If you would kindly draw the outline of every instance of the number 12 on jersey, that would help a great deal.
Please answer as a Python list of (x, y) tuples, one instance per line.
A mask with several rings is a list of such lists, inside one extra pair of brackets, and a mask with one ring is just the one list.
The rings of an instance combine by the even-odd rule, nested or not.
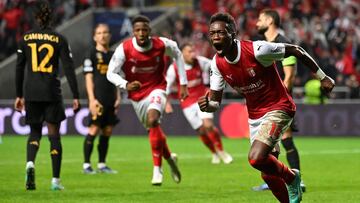
[[(32, 71), (34, 72), (38, 72), (51, 73), (53, 70), (53, 65), (51, 64), (50, 66), (46, 67), (46, 66), (50, 60), (54, 53), (54, 47), (50, 44), (47, 43), (43, 44), (37, 48), (37, 44), (35, 43), (29, 43), (28, 45), (31, 49)], [(39, 65), (38, 60), (38, 53), (42, 51), (44, 49), (46, 49), (47, 52), (45, 56), (41, 61)]]

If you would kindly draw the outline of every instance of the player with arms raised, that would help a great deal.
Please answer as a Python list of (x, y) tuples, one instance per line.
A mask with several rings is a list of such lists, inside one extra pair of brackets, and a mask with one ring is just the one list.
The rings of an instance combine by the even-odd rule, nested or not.
[[(202, 56), (195, 56), (194, 46), (190, 43), (186, 43), (181, 46), (181, 50), (185, 61), (185, 67), (188, 83), (189, 96), (184, 100), (180, 100), (181, 107), (186, 118), (190, 124), (198, 133), (201, 140), (204, 144), (212, 152), (212, 158), (211, 162), (214, 164), (219, 164), (221, 160), (226, 164), (230, 164), (233, 160), (232, 156), (225, 151), (224, 152), (221, 136), (213, 121), (214, 114), (200, 111), (197, 101), (199, 97), (203, 95), (208, 89), (204, 83), (206, 79), (208, 81), (211, 60), (210, 60)], [(167, 84), (167, 94), (170, 94), (171, 86), (175, 83), (179, 88), (179, 76), (177, 73), (177, 66), (175, 62), (169, 66), (166, 76)], [(165, 111), (168, 113), (174, 112), (170, 103), (168, 100)]]
[[(66, 39), (61, 35), (53, 31), (50, 26), (52, 12), (47, 1), (35, 1), (33, 7), (35, 19), (39, 27), (24, 34), (23, 38), (19, 42), (17, 53), (16, 78), (16, 91), (15, 110), (21, 112), (24, 108), (26, 112), (26, 123), (30, 125), (30, 135), (27, 142), (26, 186), (27, 191), (36, 189), (35, 182), (35, 160), (39, 147), (42, 134), (42, 123), (46, 121), (48, 129), (48, 138), (50, 142), (50, 152), (52, 161), (53, 177), (51, 183), (51, 190), (61, 190), (65, 188), (60, 184), (60, 174), (62, 155), (62, 148), (59, 131), (61, 121), (65, 119), (65, 113), (62, 99), (61, 88), (59, 77), (59, 59), (61, 59), (64, 71), (70, 86), (74, 98), (73, 103), (73, 109), (75, 112), (80, 109), (78, 88), (71, 53)], [(22, 93), (25, 86), (25, 94)], [(24, 74), (26, 76), (24, 83)]]
[(117, 48), (109, 64), (107, 75), (108, 80), (117, 86), (128, 91), (128, 96), (131, 101), (137, 115), (139, 119), (146, 129), (148, 129), (154, 167), (153, 172), (152, 185), (161, 185), (163, 180), (162, 169), (162, 156), (166, 159), (171, 168), (172, 176), (175, 182), (179, 183), (181, 179), (181, 175), (176, 163), (176, 158), (175, 154), (171, 154), (166, 142), (166, 137), (160, 126), (160, 119), (165, 107), (166, 102), (165, 57), (166, 54), (175, 59), (179, 68), (180, 82), (180, 94), (182, 99), (186, 98), (188, 93), (186, 85), (187, 83), (184, 67), (184, 63), (181, 52), (174, 41), (161, 37), (150, 37), (150, 20), (145, 16), (139, 15), (132, 20), (133, 32), (134, 37), (124, 41)]
[(288, 128), (292, 121), (296, 110), (295, 105), (279, 76), (274, 61), (279, 60), (292, 55), (311, 69), (312, 72), (316, 73), (321, 81), (321, 85), (324, 91), (330, 93), (334, 86), (334, 81), (325, 74), (310, 55), (300, 47), (292, 44), (276, 43), (272, 43), (264, 41), (257, 41), (253, 42), (236, 39), (236, 29), (235, 22), (232, 16), (227, 13), (215, 13), (210, 20), (209, 35), (211, 43), (217, 52), (213, 59), (211, 67), (212, 73), (210, 79), (210, 92), (199, 99), (198, 103), (202, 111), (213, 112), (219, 108), (225, 83), (227, 83), (245, 97), (249, 115), (250, 135), (251, 145), (248, 157), (250, 165), (260, 171), (263, 179), (267, 183), (275, 197), (281, 202), (289, 202), (293, 203), (300, 202), (302, 198), (302, 191), (300, 185), (301, 179), (299, 171), (295, 169), (290, 169), (277, 159), (278, 143), (284, 131)]

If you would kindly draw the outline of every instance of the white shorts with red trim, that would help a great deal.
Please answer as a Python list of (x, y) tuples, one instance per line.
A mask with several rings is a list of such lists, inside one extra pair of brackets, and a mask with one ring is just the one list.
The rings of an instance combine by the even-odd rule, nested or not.
[(197, 103), (195, 103), (183, 109), (183, 112), (186, 118), (194, 130), (196, 130), (202, 126), (203, 124), (203, 119), (213, 119), (214, 116), (213, 113), (203, 112), (200, 109)]

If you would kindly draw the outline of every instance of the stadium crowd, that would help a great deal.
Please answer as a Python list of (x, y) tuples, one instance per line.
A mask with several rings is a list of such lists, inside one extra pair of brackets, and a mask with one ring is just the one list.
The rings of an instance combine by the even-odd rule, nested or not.
[[(295, 43), (305, 48), (310, 55), (314, 56), (319, 64), (332, 78), (336, 78), (336, 82), (338, 86), (345, 86), (349, 87), (350, 98), (360, 98), (359, 92), (360, 72), (360, 28), (358, 25), (360, 22), (360, 0), (326, 0), (322, 1), (312, 0), (265, 0), (259, 1), (237, 0), (200, 0), (194, 7), (195, 10), (200, 10), (200, 12), (189, 11), (180, 19), (175, 22), (174, 30), (171, 34), (179, 44), (191, 41), (195, 43), (196, 49), (198, 54), (203, 56), (212, 57), (214, 53), (208, 41), (207, 31), (208, 27), (207, 23), (210, 16), (219, 11), (229, 12), (235, 18), (239, 31), (239, 38), (245, 39), (256, 40), (258, 34), (256, 28), (256, 24), (259, 12), (265, 8), (272, 8), (277, 10), (280, 14), (283, 26), (281, 32)], [(312, 77), (309, 71), (299, 62), (295, 82), (295, 86), (304, 86), (307, 81)], [(335, 95), (334, 93), (333, 97), (346, 97), (341, 94)]]
[[(360, 0), (326, 0), (322, 1), (312, 0), (258, 0), (254, 1), (246, 0), (202, 0), (194, 1), (193, 10), (189, 10), (176, 22), (172, 32), (163, 34), (177, 41), (180, 45), (190, 41), (194, 43), (197, 54), (211, 58), (214, 53), (208, 41), (207, 31), (208, 27), (207, 23), (211, 15), (218, 11), (230, 12), (235, 19), (242, 39), (257, 39), (256, 23), (259, 12), (265, 8), (274, 8), (280, 13), (283, 27), (281, 32), (295, 43), (303, 47), (310, 53), (332, 78), (336, 78), (337, 86), (347, 86), (349, 90), (347, 97), (354, 98), (360, 98), (360, 29)], [(0, 48), (0, 61), (15, 52), (17, 42), (23, 33), (27, 31), (34, 23), (27, 5), (35, 0), (0, 0)], [(60, 25), (87, 8), (92, 7), (104, 7), (108, 8), (138, 6), (145, 3), (141, 1), (114, 0), (52, 0), (50, 3), (55, 12), (53, 25)], [(311, 76), (307, 69), (299, 62), (294, 86), (304, 86)], [(331, 95), (340, 98), (347, 96), (343, 94)], [(146, 5), (156, 4), (157, 1), (153, 0)]]

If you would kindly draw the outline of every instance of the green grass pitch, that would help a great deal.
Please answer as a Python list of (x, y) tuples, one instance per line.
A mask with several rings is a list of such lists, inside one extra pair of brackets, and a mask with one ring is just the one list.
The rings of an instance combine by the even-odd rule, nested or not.
[[(259, 172), (251, 168), (247, 161), (247, 153), (249, 149), (249, 141), (245, 139), (223, 139), (226, 150), (234, 156), (234, 162), (229, 165), (211, 165), (210, 160), (210, 154), (197, 137), (177, 137), (169, 135), (167, 140), (171, 150), (177, 153), (179, 158), (179, 165), (183, 178), (180, 184), (173, 183), (169, 173), (169, 168), (164, 160), (164, 181), (162, 187), (155, 187), (151, 185), (152, 167), (149, 142), (146, 136), (137, 137), (123, 136), (112, 137), (110, 141), (110, 148), (108, 158), (108, 165), (120, 172), (116, 174), (106, 174), (86, 175), (82, 174), (82, 163), (83, 159), (82, 150), (83, 138), (79, 136), (63, 136), (63, 149), (62, 182), (65, 187), (65, 191), (50, 191), (51, 168), (49, 150), (49, 142), (45, 136), (42, 140), (36, 163), (36, 191), (26, 191), (24, 186), (25, 168), (25, 136), (2, 136), (3, 142), (0, 146), (0, 202), (195, 202), (216, 202), (273, 203), (277, 202), (270, 192), (255, 192), (251, 190), (252, 186), (262, 183)], [(297, 137), (296, 142), (301, 158), (302, 176), (307, 186), (307, 191), (303, 197), (303, 202), (335, 203), (360, 202), (360, 138), (335, 138), (331, 137), (313, 138), (303, 138)], [(97, 152), (95, 144), (92, 160), (93, 168), (97, 162)], [(285, 161), (284, 153), (280, 156), (281, 160)]]

